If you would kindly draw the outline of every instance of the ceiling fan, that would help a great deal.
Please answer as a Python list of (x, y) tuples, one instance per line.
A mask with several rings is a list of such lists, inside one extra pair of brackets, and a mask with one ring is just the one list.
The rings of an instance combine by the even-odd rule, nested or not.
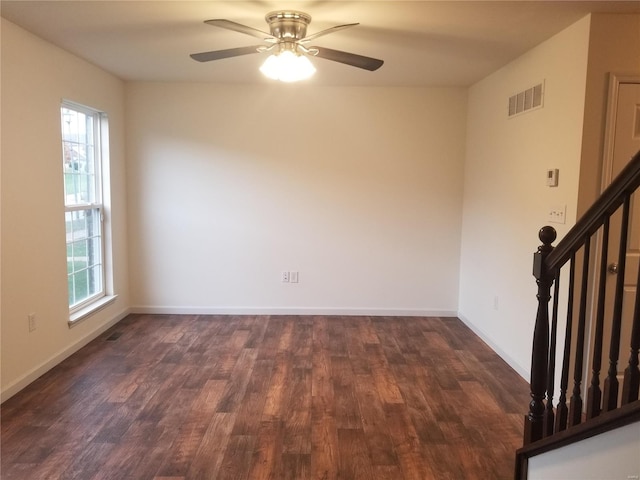
[(303, 12), (287, 10), (270, 12), (264, 17), (270, 28), (269, 33), (225, 19), (219, 19), (205, 20), (206, 24), (246, 34), (263, 40), (267, 45), (258, 45), (197, 53), (189, 55), (196, 61), (205, 62), (256, 53), (270, 52), (272, 54), (267, 60), (261, 69), (266, 75), (271, 76), (264, 69), (269, 61), (279, 57), (290, 57), (309, 64), (314, 73), (315, 69), (305, 56), (317, 57), (341, 63), (370, 71), (375, 71), (383, 65), (383, 60), (337, 50), (315, 46), (307, 46), (311, 41), (323, 36), (340, 30), (358, 25), (358, 23), (353, 23), (335, 26), (307, 36), (307, 27), (311, 21), (311, 16)]

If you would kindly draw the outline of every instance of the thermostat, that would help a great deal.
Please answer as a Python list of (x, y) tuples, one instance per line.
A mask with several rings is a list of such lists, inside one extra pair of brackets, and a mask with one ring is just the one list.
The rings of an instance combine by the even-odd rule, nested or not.
[(558, 186), (558, 182), (559, 170), (557, 169), (548, 169), (547, 172), (546, 185), (550, 187), (556, 187)]

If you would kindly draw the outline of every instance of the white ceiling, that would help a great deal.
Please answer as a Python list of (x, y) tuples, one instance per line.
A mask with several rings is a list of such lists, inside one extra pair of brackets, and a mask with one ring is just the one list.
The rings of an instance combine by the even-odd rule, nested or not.
[(314, 59), (318, 72), (310, 82), (317, 85), (428, 86), (469, 86), (591, 12), (640, 13), (640, 1), (359, 1), (298, 0), (270, 1), (57, 1), (1, 0), (0, 13), (6, 19), (126, 80), (159, 81), (186, 81), (232, 83), (267, 83), (258, 71), (264, 53), (203, 63), (195, 62), (189, 57), (190, 53), (252, 45), (260, 41), (247, 35), (206, 25), (202, 21), (214, 18), (224, 18), (262, 30), (269, 31), (263, 17), (270, 11), (288, 9), (304, 11), (313, 17), (308, 35), (339, 24), (361, 22), (358, 26), (336, 32), (318, 39), (313, 44), (382, 59), (386, 62), (377, 72), (371, 72), (321, 59)]

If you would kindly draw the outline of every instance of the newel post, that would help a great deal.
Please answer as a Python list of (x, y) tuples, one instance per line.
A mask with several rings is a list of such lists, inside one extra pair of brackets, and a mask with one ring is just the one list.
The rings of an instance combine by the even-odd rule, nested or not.
[(539, 231), (539, 238), (542, 244), (534, 255), (533, 272), (538, 288), (537, 298), (538, 304), (533, 341), (530, 383), (532, 400), (529, 405), (529, 413), (525, 416), (524, 437), (524, 446), (543, 437), (543, 429), (545, 405), (544, 401), (547, 383), (549, 347), (549, 309), (550, 291), (553, 281), (553, 272), (547, 271), (546, 260), (554, 248), (551, 244), (555, 241), (557, 235), (554, 227), (546, 226)]

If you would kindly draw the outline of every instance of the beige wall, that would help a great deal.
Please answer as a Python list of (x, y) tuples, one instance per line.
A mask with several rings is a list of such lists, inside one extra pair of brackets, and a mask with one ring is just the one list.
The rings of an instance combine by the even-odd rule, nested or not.
[(602, 161), (604, 151), (604, 134), (605, 130), (609, 80), (609, 73), (640, 75), (640, 15), (602, 14), (592, 14), (588, 62), (586, 96), (584, 114), (584, 132), (583, 130), (578, 211), (582, 215), (601, 193)]
[[(139, 310), (165, 312), (235, 312), (427, 314), (456, 315), (466, 107), (466, 90), (457, 88), (311, 88), (303, 86), (242, 87), (195, 84), (138, 84), (127, 86), (130, 264), (133, 306)], [(299, 271), (299, 284), (283, 284), (279, 277), (283, 270)]]
[[(124, 152), (124, 85), (120, 80), (2, 20), (1, 33), (1, 86), (2, 161), (1, 194), (2, 273), (1, 288), (1, 384), (3, 398), (13, 394), (87, 341), (124, 313), (129, 306), (126, 242), (126, 222)], [(119, 296), (115, 303), (73, 328), (68, 327), (63, 190), (60, 129), (60, 101), (64, 98), (108, 112), (111, 131), (111, 178), (113, 190), (110, 213), (113, 224), (114, 281), (115, 291)], [(29, 334), (27, 316), (36, 313), (37, 329)]]
[[(538, 230), (548, 223), (547, 214), (549, 207), (558, 204), (567, 204), (567, 224), (555, 225), (560, 239), (575, 221), (576, 213), (589, 33), (589, 18), (586, 17), (470, 88), (469, 92), (461, 264), (459, 315), (518, 371), (527, 378), (529, 373), (532, 335), (536, 309), (536, 285), (532, 275), (532, 254), (540, 243), (537, 237)], [(507, 115), (508, 97), (545, 80), (544, 107), (510, 119)], [(545, 181), (546, 169), (558, 168), (560, 172), (558, 188), (547, 187)]]

